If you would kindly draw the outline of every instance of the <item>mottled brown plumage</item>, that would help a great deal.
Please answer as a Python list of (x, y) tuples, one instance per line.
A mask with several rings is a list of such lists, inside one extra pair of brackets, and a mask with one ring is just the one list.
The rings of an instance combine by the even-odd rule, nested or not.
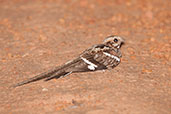
[(124, 41), (121, 37), (117, 36), (110, 36), (106, 38), (102, 44), (95, 45), (81, 53), (78, 58), (75, 59), (66, 63), (63, 65), (55, 68), (39, 75), (22, 82), (19, 83), (13, 86), (14, 87), (20, 86), (25, 84), (33, 82), (41, 79), (45, 79), (45, 81), (55, 78), (58, 78), (62, 76), (65, 76), (72, 73), (79, 72), (83, 72), (100, 70), (107, 69), (111, 69), (117, 66), (120, 62), (121, 54), (120, 50), (121, 46), (124, 42)]

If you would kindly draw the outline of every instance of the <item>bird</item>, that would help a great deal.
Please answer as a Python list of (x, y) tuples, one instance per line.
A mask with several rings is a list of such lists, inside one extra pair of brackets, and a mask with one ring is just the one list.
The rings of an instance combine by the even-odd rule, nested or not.
[(33, 82), (43, 79), (46, 81), (56, 78), (64, 77), (72, 73), (85, 72), (90, 72), (99, 70), (103, 70), (112, 69), (117, 66), (118, 66), (121, 61), (121, 59), (122, 55), (120, 50), (122, 45), (125, 43), (124, 39), (121, 37), (116, 35), (112, 35), (107, 37), (106, 37), (103, 42), (103, 43), (95, 45), (92, 46), (84, 51), (76, 58), (72, 60), (67, 62), (64, 64), (60, 66), (54, 67), (54, 68), (42, 73), (38, 75), (21, 82), (17, 83), (18, 84), (13, 85), (13, 87), (17, 87), (20, 86)]

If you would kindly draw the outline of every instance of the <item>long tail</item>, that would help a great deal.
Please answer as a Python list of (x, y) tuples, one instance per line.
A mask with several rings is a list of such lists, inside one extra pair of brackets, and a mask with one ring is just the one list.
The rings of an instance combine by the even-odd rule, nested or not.
[(72, 71), (67, 71), (66, 73), (66, 69), (72, 65), (73, 64), (78, 62), (79, 60), (79, 58), (75, 59), (74, 60), (67, 63), (59, 67), (56, 67), (53, 69), (38, 75), (29, 79), (16, 84), (11, 87), (16, 87), (21, 86), (25, 84), (26, 84), (36, 81), (46, 78), (45, 82), (46, 81), (47, 81), (56, 77), (57, 75), (57, 77), (64, 76), (68, 74), (72, 73)]
[[(56, 68), (55, 68), (52, 70), (50, 70), (46, 72), (40, 74), (27, 80), (23, 81), (12, 86), (12, 87), (16, 87), (21, 86), (25, 84), (26, 84), (36, 81), (46, 78), (50, 77), (55, 74), (56, 75), (58, 75), (62, 73), (62, 72), (66, 72), (65, 71), (58, 67)], [(61, 70), (62, 70), (62, 71), (61, 72)]]

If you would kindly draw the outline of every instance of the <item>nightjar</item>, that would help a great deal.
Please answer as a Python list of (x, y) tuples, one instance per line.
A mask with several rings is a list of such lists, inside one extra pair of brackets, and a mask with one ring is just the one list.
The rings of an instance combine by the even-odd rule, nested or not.
[(48, 71), (40, 74), (36, 76), (22, 82), (15, 84), (13, 87), (21, 86), (22, 85), (33, 82), (38, 80), (45, 79), (45, 81), (47, 81), (54, 78), (59, 78), (59, 77), (68, 75), (72, 73), (80, 72), (84, 72), (100, 70), (111, 69), (115, 67), (119, 64), (121, 60), (120, 59), (122, 55), (121, 54), (120, 49), (122, 45), (124, 42), (123, 38), (114, 35), (106, 38), (102, 44), (95, 45), (88, 49), (87, 49), (76, 58), (71, 61), (68, 62), (61, 66), (55, 67), (55, 68)]

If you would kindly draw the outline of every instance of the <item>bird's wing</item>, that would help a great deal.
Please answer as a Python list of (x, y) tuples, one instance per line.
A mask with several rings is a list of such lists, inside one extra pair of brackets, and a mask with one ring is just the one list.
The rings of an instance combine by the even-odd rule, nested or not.
[[(82, 53), (81, 57), (84, 58), (90, 62), (95, 64), (97, 66), (96, 69), (99, 70), (107, 68), (112, 68), (118, 65), (120, 61), (120, 57), (118, 55), (118, 50), (114, 50), (114, 49), (107, 46), (103, 44), (98, 44), (100, 45), (96, 45)], [(92, 66), (94, 66), (93, 64)]]
[[(97, 70), (106, 69), (106, 66), (102, 64), (103, 60), (102, 62), (101, 58), (102, 60), (104, 56), (102, 52), (105, 50), (108, 50), (109, 48), (110, 47), (105, 47), (105, 45), (101, 44), (97, 45), (95, 45), (90, 48), (86, 50), (82, 53), (80, 55), (78, 58), (70, 62), (66, 63), (67, 66), (65, 70), (67, 72), (82, 72), (93, 71)], [(97, 58), (97, 56), (100, 57), (101, 59)]]

